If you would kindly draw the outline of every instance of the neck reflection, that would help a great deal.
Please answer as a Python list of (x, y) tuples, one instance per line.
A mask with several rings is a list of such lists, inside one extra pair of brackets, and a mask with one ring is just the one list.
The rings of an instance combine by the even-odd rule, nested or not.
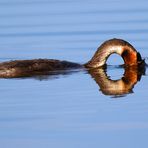
[(131, 67), (124, 67), (124, 72), (123, 76), (119, 79), (115, 80), (110, 79), (110, 78), (107, 74), (107, 67), (103, 68), (99, 68), (93, 69), (88, 71), (89, 73), (99, 86), (100, 87), (100, 91), (105, 95), (109, 95), (115, 97), (121, 97), (131, 93), (133, 93), (133, 89), (135, 85), (139, 80), (140, 82), (141, 76), (145, 74), (145, 68)]

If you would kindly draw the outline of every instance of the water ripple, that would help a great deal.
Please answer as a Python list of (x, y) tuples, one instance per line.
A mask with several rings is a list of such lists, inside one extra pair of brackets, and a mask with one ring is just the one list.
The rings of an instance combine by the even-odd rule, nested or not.
[(69, 36), (80, 35), (91, 35), (106, 34), (120, 34), (135, 33), (148, 33), (148, 30), (144, 29), (145, 30), (141, 29), (137, 30), (138, 29), (132, 30), (128, 30), (128, 29), (126, 30), (107, 30), (91, 31), (77, 31), (61, 32), (36, 32), (20, 33), (8, 33), (0, 34), (0, 37), (18, 37), (33, 36), (67, 36), (71, 35)]

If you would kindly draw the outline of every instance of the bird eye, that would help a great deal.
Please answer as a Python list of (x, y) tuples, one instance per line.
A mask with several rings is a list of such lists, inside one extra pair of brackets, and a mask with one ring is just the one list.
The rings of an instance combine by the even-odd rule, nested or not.
[(142, 60), (141, 56), (139, 52), (137, 52), (137, 61), (142, 61)]

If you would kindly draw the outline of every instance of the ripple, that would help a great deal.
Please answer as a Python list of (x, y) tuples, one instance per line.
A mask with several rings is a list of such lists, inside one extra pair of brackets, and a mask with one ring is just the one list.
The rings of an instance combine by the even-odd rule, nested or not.
[(18, 37), (33, 36), (67, 36), (82, 35), (91, 35), (106, 34), (120, 34), (135, 33), (148, 33), (148, 30), (144, 29), (145, 30), (140, 29), (138, 30), (107, 30), (91, 31), (77, 31), (61, 32), (36, 32), (20, 33), (8, 33), (0, 34), (0, 37)]

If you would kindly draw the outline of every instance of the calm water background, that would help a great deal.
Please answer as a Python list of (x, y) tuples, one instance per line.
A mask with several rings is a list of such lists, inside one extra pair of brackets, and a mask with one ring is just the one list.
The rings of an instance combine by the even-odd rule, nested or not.
[[(0, 79), (0, 147), (5, 148), (14, 148), (19, 147), (23, 148), (60, 147), (66, 148), (85, 147), (96, 147), (144, 148), (148, 147), (148, 98), (147, 87), (148, 81), (147, 72), (135, 86), (132, 93), (119, 98), (115, 98), (110, 96), (106, 96), (99, 91), (99, 87), (87, 72), (83, 70), (67, 75), (57, 75), (46, 78), (9, 79)], [(74, 0), (0, 0), (0, 61), (4, 61), (16, 59), (51, 58), (74, 61), (80, 63), (84, 63), (89, 60), (100, 44), (104, 41), (111, 38), (122, 38), (130, 42), (141, 54), (143, 58), (148, 58), (148, 2), (144, 0), (139, 1), (129, 0)], [(122, 77), (124, 69), (111, 68), (107, 71), (112, 78)], [(116, 56), (112, 56), (108, 62), (111, 65), (122, 63), (121, 57)]]

